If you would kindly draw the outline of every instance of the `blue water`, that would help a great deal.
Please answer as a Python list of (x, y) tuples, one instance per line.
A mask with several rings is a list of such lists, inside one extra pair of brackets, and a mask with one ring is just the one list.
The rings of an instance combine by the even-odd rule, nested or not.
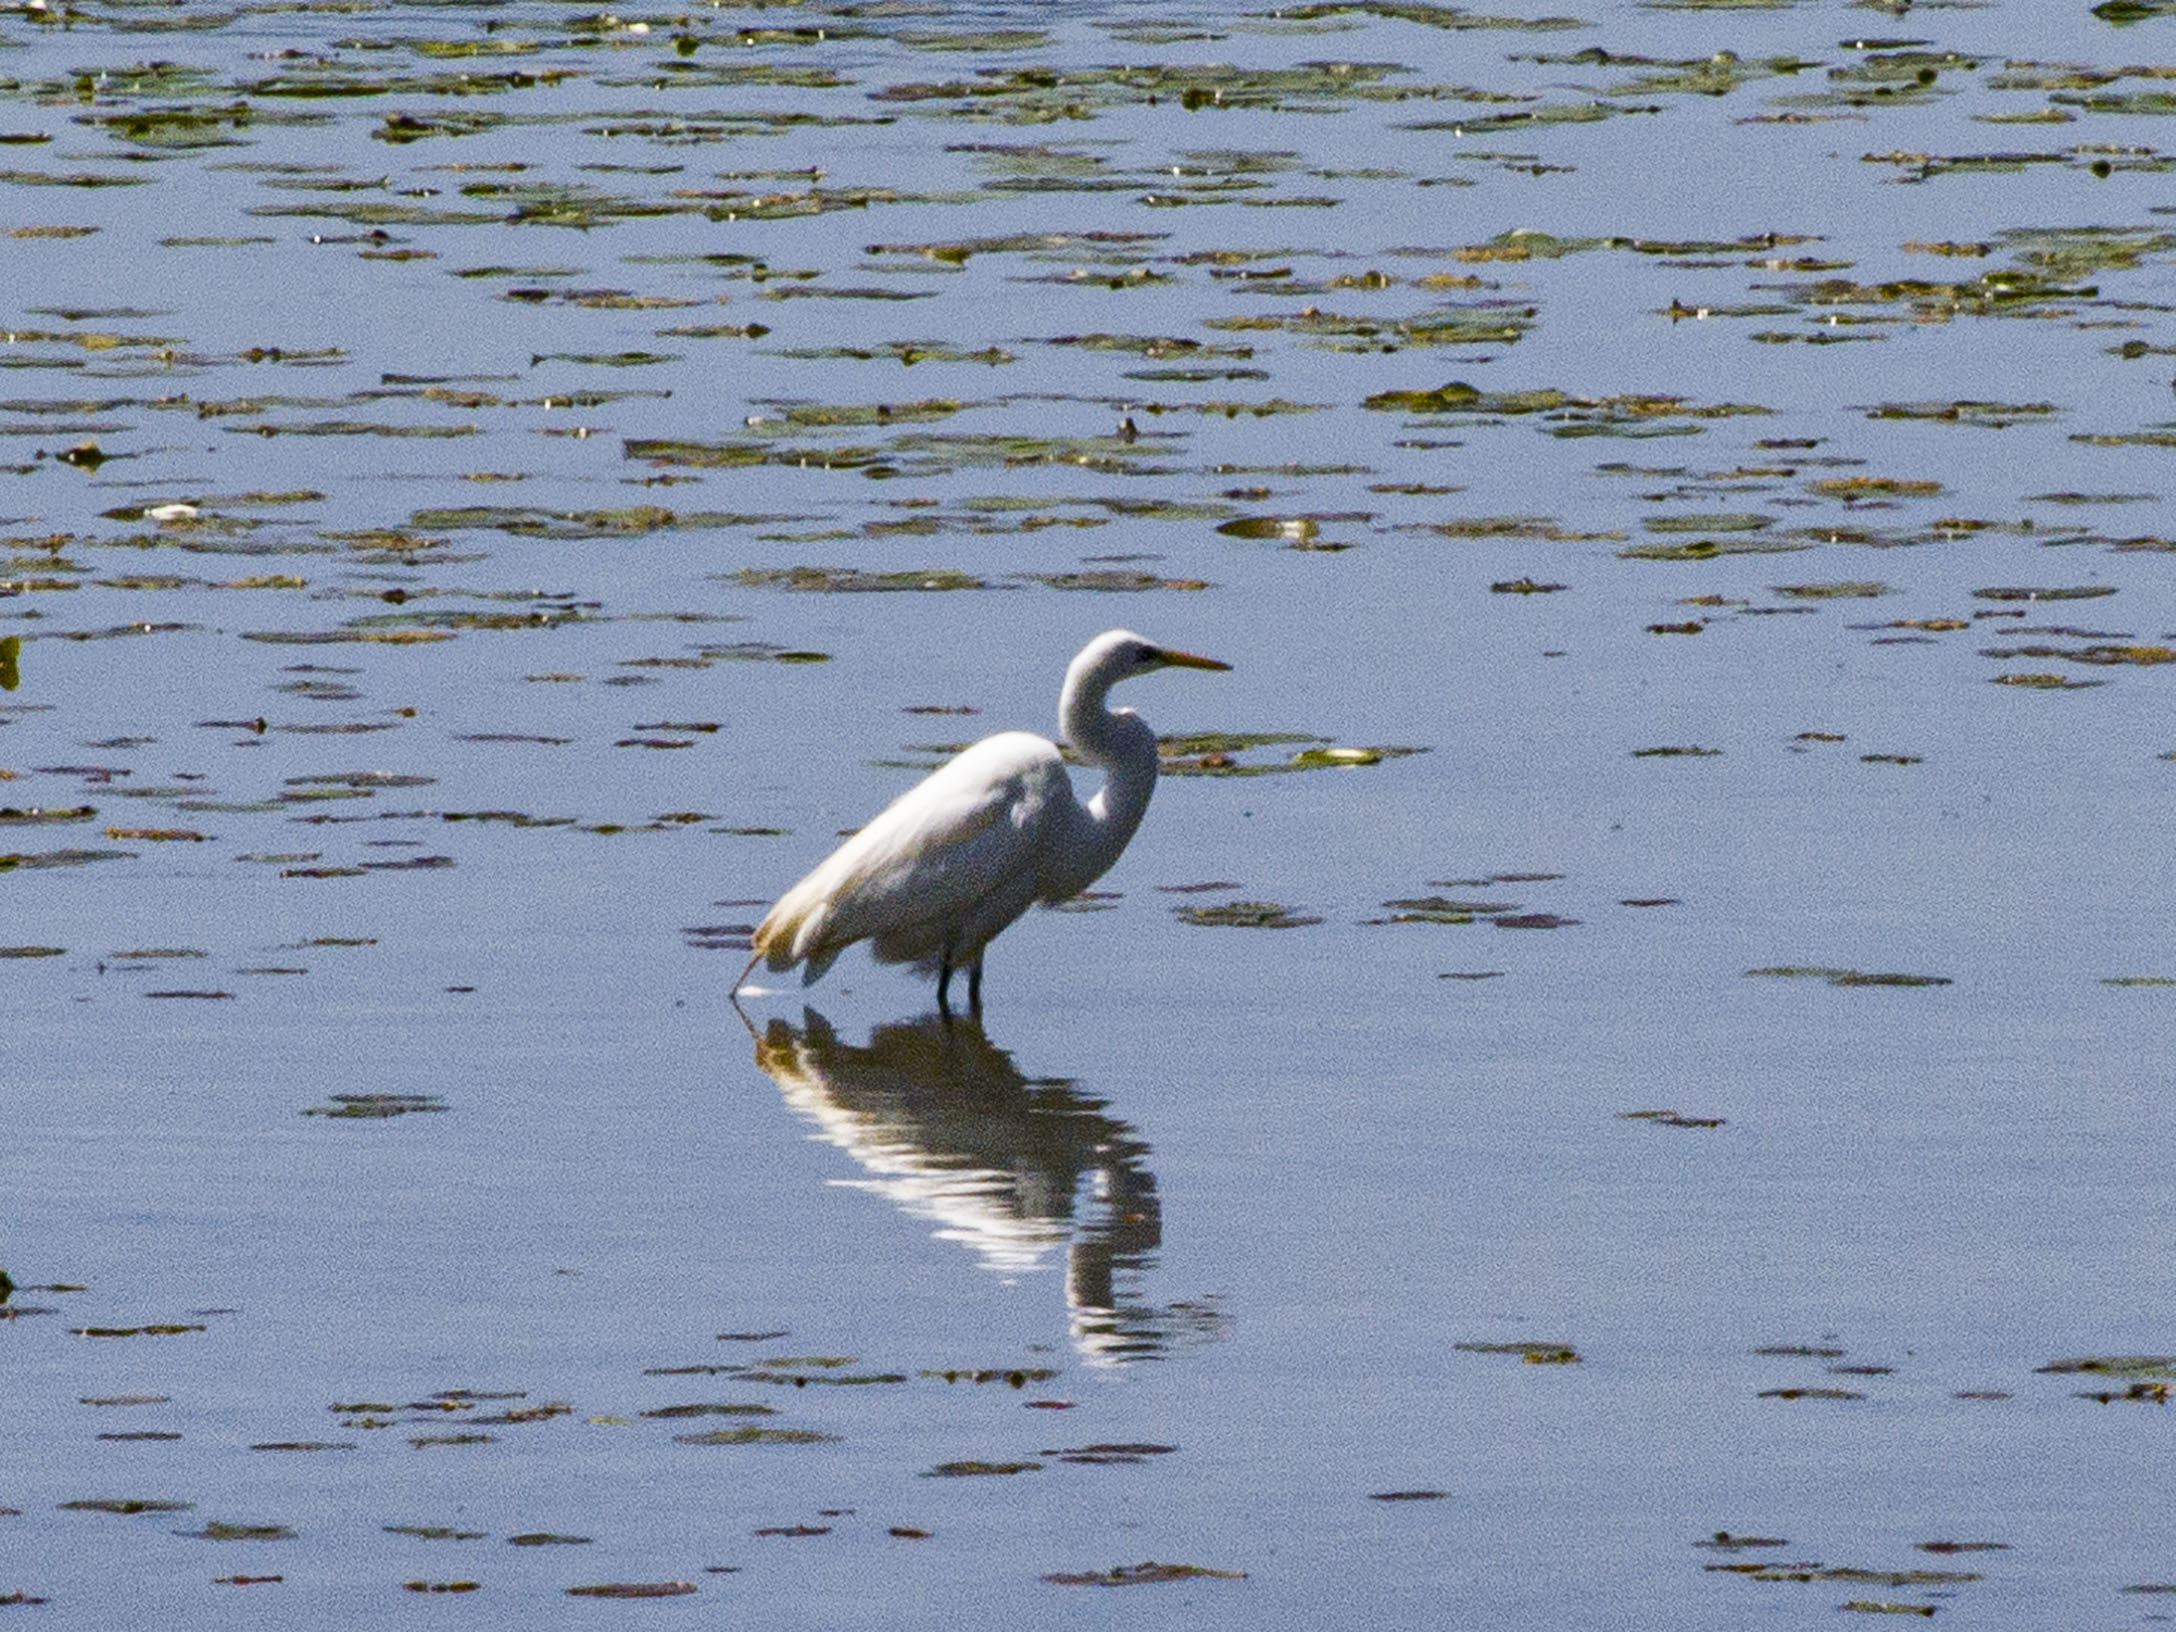
[[(2167, 1580), (2164, 1367), (2042, 1372), (2053, 1361), (2168, 1354), (2165, 823), (2169, 778), (2168, 240), (2158, 118), (2005, 86), (2020, 64), (2151, 65), (2172, 35), (2013, 3), (1969, 9), (1582, 7), (1580, 30), (1438, 29), (1394, 17), (1086, 8), (718, 11), (632, 33), (553, 6), (233, 16), (83, 6), (68, 25), (6, 20), (4, 152), (9, 346), (0, 352), (0, 636), (23, 639), (0, 723), (5, 1099), (0, 1582), (71, 1625), (357, 1625), (434, 1612), (494, 1626), (729, 1612), (788, 1626), (1099, 1625), (1116, 1613), (1226, 1625), (1827, 1625), (1842, 1604), (1915, 1606), (1980, 1627), (2135, 1624)], [(956, 740), (1050, 719), (1070, 653), (1119, 624), (1233, 663), (1121, 693), (1158, 726), (1426, 751), (1305, 774), (1170, 777), (1095, 911), (1034, 912), (990, 952), (985, 1028), (939, 1025), (928, 983), (851, 953), (820, 986), (725, 998), (762, 907)], [(1003, 99), (876, 94), (1006, 68), (1331, 62), (1537, 102), (1278, 94), (1250, 109), (1117, 97), (1046, 124), (1006, 121)], [(514, 225), (266, 214), (295, 204), (510, 211), (464, 187), (575, 183), (663, 212)], [(321, 122), (246, 126), (233, 146), (148, 149), (79, 116), (234, 103)], [(1806, 60), (1720, 94), (1622, 88), (1656, 65), (1532, 61), (1599, 46), (1619, 56)], [(970, 574), (981, 591), (807, 594), (737, 575), (796, 566)], [(686, 214), (691, 192), (801, 195), (821, 185), (924, 196), (764, 221)], [(1435, 319), (1462, 303), (1521, 335), (1375, 351), (1324, 318)], [(1815, 106), (1854, 67), (1900, 51), (1958, 52), (1925, 90)], [(1872, 285), (2046, 275), (1995, 313)], [(685, 64), (831, 70), (845, 83), (657, 86)], [(1634, 112), (1476, 132), (1408, 127), (1600, 98)], [(320, 57), (387, 83), (353, 98), (267, 95)], [(591, 115), (386, 142), (387, 116)], [(1024, 575), (1126, 570), (1210, 587), (1061, 592)], [(567, 78), (472, 96), (397, 76), (517, 69)], [(764, 464), (651, 463), (631, 440), (779, 451)], [(1361, 405), (1458, 381), (1499, 396), (1466, 414)], [(1177, 908), (1278, 902), (1295, 928), (1202, 927)], [(1932, 174), (1881, 156), (2059, 155), (2009, 172)], [(1149, 1561), (1224, 1573), (1116, 1588), (1048, 1582)], [(791, 356), (900, 341), (1012, 362)], [(1310, 521), (1324, 551), (1216, 530), (1246, 517)], [(1644, 241), (1504, 260), (1507, 232)], [(564, 1595), (609, 1583), (696, 1588), (636, 1610)], [(1425, 897), (1490, 904), (1472, 923), (1385, 922)], [(892, 122), (723, 131), (750, 109)], [(935, 400), (940, 418), (835, 424), (840, 409)], [(1871, 411), (2006, 404), (2003, 428)], [(408, 1096), (396, 1117), (324, 1117), (358, 1095)], [(998, 26), (1041, 30), (1037, 44), (920, 38)], [(683, 1444), (747, 1425), (829, 1439)], [(719, 139), (605, 134), (677, 116)], [(152, 60), (205, 69), (196, 85), (134, 83)], [(126, 1516), (64, 1502), (189, 1502)]]

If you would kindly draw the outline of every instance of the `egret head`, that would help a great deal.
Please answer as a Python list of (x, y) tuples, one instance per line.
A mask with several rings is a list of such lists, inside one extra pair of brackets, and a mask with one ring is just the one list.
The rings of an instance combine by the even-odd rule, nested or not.
[(1076, 657), (1073, 668), (1077, 674), (1103, 676), (1108, 684), (1172, 666), (1219, 671), (1229, 670), (1230, 664), (1162, 645), (1128, 630), (1112, 630), (1098, 636)]

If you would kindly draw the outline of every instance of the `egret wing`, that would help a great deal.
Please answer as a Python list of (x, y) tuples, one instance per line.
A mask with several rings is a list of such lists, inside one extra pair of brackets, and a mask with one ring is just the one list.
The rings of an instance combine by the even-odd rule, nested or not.
[(782, 898), (757, 932), (756, 941), (775, 970), (806, 960), (814, 980), (847, 945), (868, 938), (881, 961), (937, 962), (955, 947), (977, 948), (1034, 900), (1053, 815), (1071, 796), (1069, 780), (1055, 746), (1029, 733), (1004, 733), (966, 750), (883, 810)]

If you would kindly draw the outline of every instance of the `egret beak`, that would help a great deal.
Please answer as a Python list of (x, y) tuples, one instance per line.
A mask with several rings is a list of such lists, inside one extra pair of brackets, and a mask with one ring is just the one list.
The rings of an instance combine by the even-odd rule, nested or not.
[(1160, 662), (1168, 666), (1176, 666), (1215, 671), (1229, 671), (1232, 666), (1226, 662), (1181, 651), (1169, 649), (1159, 649)]

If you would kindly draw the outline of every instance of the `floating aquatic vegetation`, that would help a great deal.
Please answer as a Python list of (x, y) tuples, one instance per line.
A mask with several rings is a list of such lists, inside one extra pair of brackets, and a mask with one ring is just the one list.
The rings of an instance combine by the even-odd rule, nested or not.
[(751, 428), (764, 428), (779, 421), (797, 428), (850, 426), (859, 427), (880, 424), (928, 422), (945, 419), (969, 409), (990, 406), (986, 404), (947, 398), (932, 398), (923, 400), (866, 404), (762, 403), (777, 412), (750, 420)]
[(1853, 987), (1879, 986), (1888, 987), (1933, 987), (1953, 984), (1951, 977), (1896, 973), (1870, 973), (1846, 969), (1812, 966), (1774, 966), (1748, 970), (1748, 976), (1764, 977), (1815, 978), (1836, 986)]
[(1942, 490), (1941, 483), (1929, 480), (1855, 475), (1854, 476), (1816, 479), (1807, 483), (1807, 490), (1817, 496), (1855, 501), (1907, 497), (1915, 498), (1937, 496)]
[(2030, 403), (2018, 404), (1987, 401), (1956, 401), (1947, 403), (1884, 403), (1865, 409), (1867, 417), (1876, 420), (1905, 420), (1950, 424), (1960, 424), (1993, 429), (2008, 429), (2020, 424), (2049, 423), (2064, 410), (2052, 403)]
[(2134, 1382), (2121, 1391), (2081, 1391), (2078, 1396), (2104, 1405), (2117, 1402), (2144, 1403), (2166, 1406), (2169, 1402), (2172, 1387), (2176, 1386), (2166, 1381)]
[(1856, 1599), (1847, 1601), (1838, 1607), (1842, 1610), (1871, 1613), (1906, 1614), (1929, 1617), (1935, 1614), (1938, 1606), (1931, 1604), (1915, 1604), (1883, 1600), (1867, 1600)]
[(1393, 899), (1383, 904), (1393, 915), (1387, 918), (1367, 921), (1373, 924), (1423, 923), (1466, 925), (1480, 919), (1492, 919), (1519, 911), (1516, 903), (1431, 896)]
[(1749, 1580), (1799, 1583), (1836, 1582), (1894, 1587), (1944, 1587), (1962, 1585), (1984, 1579), (1977, 1572), (1921, 1570), (1889, 1570), (1850, 1566), (1827, 1566), (1810, 1563), (1754, 1563), (1703, 1565), (1708, 1573), (1733, 1574)]
[[(1160, 768), (1165, 775), (1246, 776), (1365, 766), (1428, 751), (1417, 747), (1343, 747), (1307, 734), (1205, 732), (1159, 737)], [(1279, 761), (1247, 762), (1236, 756), (1264, 746), (1281, 746), (1296, 743), (1312, 744)]]
[(332, 1104), (322, 1107), (312, 1107), (304, 1111), (304, 1115), (343, 1119), (382, 1120), (415, 1113), (440, 1112), (446, 1109), (442, 1099), (434, 1094), (371, 1091), (339, 1093), (329, 1096)]
[(1281, 540), (1291, 547), (1311, 547), (1318, 543), (1322, 522), (1326, 520), (1366, 520), (1365, 516), (1348, 513), (1340, 517), (1326, 516), (1300, 516), (1288, 517), (1266, 516), (1239, 517), (1222, 523), (1215, 530), (1223, 536), (1254, 540)]
[(1251, 69), (1223, 64), (1143, 64), (1070, 68), (985, 66), (971, 79), (895, 84), (869, 94), (871, 102), (909, 106), (916, 112), (974, 120), (1022, 124), (1094, 117), (1097, 112), (1114, 107), (1170, 102), (1189, 112), (1307, 106), (1332, 110), (1408, 71), (1396, 63), (1323, 62)]
[(2088, 689), (2103, 685), (2105, 681), (2081, 680), (2053, 673), (2032, 673), (2016, 672), (1991, 677), (1991, 683), (2027, 689), (2047, 690)]
[(1892, 587), (1879, 581), (1863, 580), (1849, 580), (1838, 582), (1771, 586), (1777, 594), (1799, 599), (1812, 599), (1874, 598), (1894, 593)]
[(1254, 347), (1242, 345), (1219, 345), (1182, 337), (1097, 333), (1060, 335), (1043, 340), (1042, 344), (1091, 350), (1133, 353), (1149, 358), (1162, 359), (1174, 357), (1223, 357), (1246, 359), (1255, 356)]
[(63, 848), (41, 852), (0, 852), (0, 875), (18, 869), (36, 869), (77, 866), (108, 860), (135, 859), (136, 852), (112, 849), (97, 850), (77, 848)]
[(1980, 655), (1997, 658), (2053, 658), (2100, 666), (2130, 665), (2148, 667), (2176, 661), (2176, 648), (2151, 644), (2095, 643), (2071, 648), (2040, 645), (1988, 648), (1982, 650)]
[(831, 1359), (805, 1359), (768, 1362), (768, 1369), (753, 1369), (741, 1374), (741, 1381), (800, 1387), (818, 1385), (850, 1387), (898, 1384), (909, 1380), (904, 1373), (855, 1373), (826, 1369), (852, 1364), (851, 1360)]
[(0, 807), (0, 828), (9, 828), (73, 823), (89, 820), (97, 814), (96, 808), (89, 805), (72, 807)]
[(1303, 21), (1352, 15), (1391, 19), (1458, 32), (1477, 30), (1502, 31), (1554, 31), (1585, 28), (1591, 25), (1577, 18), (1552, 16), (1536, 19), (1473, 12), (1460, 7), (1436, 3), (1432, 0), (1312, 0), (1307, 4), (1255, 15)]
[(2087, 585), (2064, 587), (2025, 587), (2003, 586), (1978, 589), (1971, 592), (1975, 598), (2003, 602), (2032, 602), (2052, 600), (2078, 600), (2103, 598), (2117, 593), (2115, 585)]
[(1161, 578), (1151, 574), (1105, 570), (1019, 575), (1027, 580), (1060, 590), (1112, 593), (1132, 593), (1156, 590), (1198, 591), (1212, 587), (1206, 580)]
[(1400, 531), (1421, 531), (1457, 539), (1502, 538), (1522, 538), (1558, 542), (1608, 541), (1620, 539), (1625, 535), (1617, 532), (1588, 533), (1567, 529), (1550, 517), (1516, 515), (1464, 516), (1447, 521), (1402, 526)]
[(1433, 390), (1399, 390), (1375, 394), (1363, 400), (1363, 408), (1428, 415), (1473, 415), (1485, 418), (1538, 414), (1550, 421), (1559, 435), (1602, 434), (1673, 419), (1704, 420), (1770, 412), (1767, 408), (1746, 404), (1695, 405), (1669, 395), (1624, 395), (1583, 399), (1553, 388), (1508, 392), (1484, 392), (1464, 382), (1454, 381)]
[(1164, 442), (1183, 439), (1183, 433), (1132, 433), (1077, 437), (952, 433), (905, 433), (883, 446), (787, 446), (764, 441), (709, 443), (678, 439), (638, 438), (623, 443), (625, 457), (663, 467), (730, 469), (764, 466), (823, 471), (853, 470), (875, 479), (940, 476), (959, 468), (1059, 465), (1070, 469), (1141, 475), (1168, 474), (1168, 470), (1148, 462)]
[(1148, 1442), (1112, 1442), (1092, 1444), (1068, 1449), (1048, 1449), (1039, 1454), (1066, 1463), (1080, 1465), (1140, 1465), (1152, 1457), (1175, 1453), (1178, 1447)]
[(1261, 901), (1237, 901), (1206, 906), (1181, 906), (1173, 909), (1181, 921), (1198, 926), (1281, 929), (1319, 924), (1323, 920), (1318, 916), (1297, 914), (1278, 903)]
[(1764, 513), (1754, 512), (1728, 512), (1724, 513), (1687, 513), (1644, 517), (1642, 524), (1647, 531), (1659, 533), (1745, 532), (1760, 531), (1772, 525), (1774, 518)]
[(2176, 1355), (2117, 1355), (2057, 1359), (2034, 1369), (2041, 1374), (2073, 1374), (2106, 1375), (2176, 1381)]
[(207, 1523), (202, 1530), (176, 1533), (199, 1539), (222, 1541), (261, 1541), (295, 1539), (296, 1533), (287, 1525), (275, 1523), (245, 1523), (214, 1520)]
[(659, 532), (696, 531), (806, 519), (790, 515), (699, 512), (677, 512), (665, 506), (641, 504), (582, 510), (559, 510), (528, 506), (467, 506), (424, 509), (411, 516), (410, 526), (420, 529), (491, 529), (514, 536), (572, 540), (642, 536)]
[(812, 1430), (750, 1426), (738, 1426), (675, 1436), (675, 1443), (694, 1445), (798, 1445), (836, 1442), (839, 1436)]
[(564, 1589), (568, 1596), (617, 1599), (648, 1599), (683, 1596), (698, 1591), (696, 1585), (690, 1582), (674, 1580), (655, 1582), (623, 1582), (576, 1585)]
[(785, 590), (807, 593), (941, 592), (1008, 587), (956, 569), (927, 569), (883, 572), (841, 567), (800, 566), (788, 568), (740, 568), (725, 579), (744, 588)]
[[(1811, 1400), (1844, 1402), (1861, 1401), (1867, 1397), (1862, 1393), (1833, 1387), (1792, 1386), (1759, 1391), (1759, 1397), (1790, 1401)], [(1711, 1569), (1731, 1568), (1746, 1569), (1751, 1567), (1707, 1566)]]
[(152, 178), (145, 176), (135, 176), (88, 172), (41, 172), (7, 168), (0, 170), (0, 184), (36, 187), (57, 186), (91, 189), (145, 184)]
[(1345, 352), (1394, 352), (1411, 347), (1460, 346), (1515, 343), (1529, 331), (1540, 312), (1532, 305), (1509, 301), (1487, 300), (1464, 304), (1433, 307), (1404, 318), (1336, 314), (1309, 307), (1294, 315), (1270, 314), (1209, 318), (1204, 326), (1224, 332), (1282, 332), (1297, 335), (1309, 346)]
[(1215, 1569), (1191, 1564), (1171, 1564), (1146, 1561), (1140, 1564), (1079, 1573), (1057, 1572), (1042, 1577), (1045, 1582), (1062, 1585), (1115, 1587), (1148, 1584), (1161, 1584), (1205, 1579), (1234, 1580), (1246, 1579), (1246, 1572)]
[(1516, 1355), (1526, 1364), (1577, 1364), (1582, 1358), (1572, 1346), (1561, 1343), (1531, 1340), (1500, 1341), (1459, 1341), (1452, 1346), (1458, 1351), (1489, 1355)]
[(56, 1505), (63, 1511), (87, 1511), (129, 1516), (147, 1513), (167, 1513), (188, 1511), (194, 1507), (192, 1502), (161, 1498), (86, 1498), (64, 1501)]
[(1767, 78), (1793, 76), (1818, 64), (1793, 56), (1742, 58), (1734, 51), (1722, 50), (1705, 57), (1672, 60), (1613, 54), (1597, 47), (1564, 56), (1533, 59), (1574, 64), (1632, 67), (1643, 70), (1605, 87), (1608, 96), (1696, 95), (1714, 97), (1727, 95), (1746, 84)]

